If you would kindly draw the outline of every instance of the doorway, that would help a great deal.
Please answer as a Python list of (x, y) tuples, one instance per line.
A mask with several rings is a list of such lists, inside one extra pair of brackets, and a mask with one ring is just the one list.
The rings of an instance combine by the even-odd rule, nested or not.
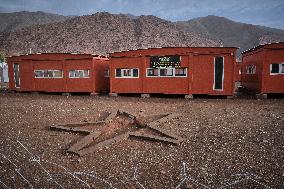
[(222, 57), (216, 56), (214, 59), (214, 83), (213, 88), (214, 90), (218, 90), (222, 91), (223, 89), (224, 73), (224, 57)]

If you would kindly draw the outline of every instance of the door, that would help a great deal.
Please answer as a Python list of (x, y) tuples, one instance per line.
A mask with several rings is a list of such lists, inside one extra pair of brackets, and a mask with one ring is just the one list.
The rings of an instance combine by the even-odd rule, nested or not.
[(14, 73), (14, 77), (15, 87), (18, 88), (20, 87), (20, 81), (19, 68), (19, 64), (15, 63), (16, 64), (13, 64)]
[(224, 57), (218, 56), (217, 55), (214, 59), (214, 79), (213, 90), (218, 90), (222, 91), (223, 90), (224, 74)]

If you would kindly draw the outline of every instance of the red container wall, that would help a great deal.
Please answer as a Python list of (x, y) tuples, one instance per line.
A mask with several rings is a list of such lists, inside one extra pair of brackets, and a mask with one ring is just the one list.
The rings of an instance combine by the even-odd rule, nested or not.
[[(236, 57), (229, 55), (220, 54), (218, 55), (194, 55), (193, 58), (192, 82), (192, 94), (200, 94), (221, 95), (232, 95), (233, 91), (234, 74), (234, 58)], [(220, 56), (224, 57), (224, 71), (223, 86), (223, 90), (214, 90), (214, 60), (215, 56)]]
[[(58, 60), (56, 61), (33, 61), (34, 69), (35, 70), (62, 70), (63, 72), (63, 78), (34, 78), (35, 90), (35, 91), (54, 92), (65, 92), (67, 91), (65, 83), (66, 77), (66, 72), (64, 72), (64, 61), (60, 61)], [(20, 76), (23, 77), (23, 76), (24, 75)]]
[[(66, 83), (67, 87), (66, 91), (69, 92), (94, 92), (94, 85), (95, 81), (94, 68), (93, 64), (92, 59), (88, 59), (78, 60), (70, 59), (72, 60), (66, 60), (65, 63), (66, 67), (65, 72)], [(89, 78), (70, 78), (69, 75), (69, 71), (71, 70), (89, 70)]]
[(263, 79), (261, 93), (284, 93), (284, 73), (282, 74), (275, 74), (277, 75), (270, 74), (270, 64), (273, 63), (280, 63), (284, 64), (284, 49), (280, 50), (272, 50), (268, 49), (264, 52), (265, 54), (265, 61), (263, 61), (263, 69), (262, 73)]
[[(109, 78), (104, 78), (104, 70), (108, 69), (108, 58), (95, 58), (91, 55), (67, 54), (36, 54), (34, 55), (25, 55), (13, 57), (8, 58), (9, 70), (9, 76), (10, 80), (9, 84), (10, 90), (23, 91), (32, 91), (55, 92), (96, 92), (107, 91), (109, 88)], [(34, 70), (63, 70), (63, 78), (34, 78)], [(89, 70), (90, 76), (89, 78), (69, 78), (69, 70)], [(19, 63), (20, 86), (19, 88), (15, 88), (14, 74), (13, 63)]]
[[(189, 83), (188, 78), (189, 77), (146, 77), (146, 69), (151, 67), (150, 66), (150, 57), (145, 57), (147, 58), (144, 58), (144, 69), (140, 72), (143, 72), (143, 93), (153, 93), (172, 94), (188, 94)], [(188, 65), (189, 61), (188, 60), (188, 56), (181, 56), (181, 67), (186, 68), (188, 69)], [(187, 75), (189, 75), (188, 72)]]
[(95, 78), (95, 92), (108, 92), (110, 87), (110, 80), (109, 75), (107, 78), (104, 73), (107, 71), (109, 71), (109, 60), (105, 59), (93, 59), (94, 69), (94, 74), (96, 74), (92, 77)]
[[(199, 94), (222, 95), (233, 95), (234, 86), (234, 74), (235, 56), (236, 48), (162, 48), (160, 49), (152, 49), (123, 52), (113, 53), (110, 58), (111, 80), (111, 87), (110, 91), (113, 93), (153, 93), (176, 94)], [(160, 56), (167, 55), (181, 55), (181, 67), (187, 68), (188, 73), (186, 77), (146, 77), (146, 69), (150, 67), (150, 60), (149, 56), (153, 56), (156, 55)], [(213, 90), (214, 78), (214, 56), (224, 56), (224, 73), (223, 90)], [(115, 78), (115, 68), (139, 68), (139, 78)]]
[[(9, 88), (10, 90), (21, 91), (32, 91), (34, 90), (33, 79), (33, 70), (32, 72), (33, 67), (32, 62), (27, 60), (22, 61), (21, 59), (17, 58), (11, 59), (13, 58), (8, 58), (8, 68), (9, 84)], [(20, 85), (20, 87), (16, 87), (15, 85), (14, 70), (14, 64), (18, 64), (19, 66)]]
[[(111, 92), (114, 93), (141, 93), (143, 92), (142, 87), (142, 78), (144, 74), (143, 72), (144, 68), (143, 63), (143, 59), (140, 57), (128, 57), (126, 58), (112, 58), (110, 61), (111, 80), (110, 82)], [(138, 68), (139, 70), (139, 78), (116, 78), (115, 75), (115, 69), (120, 69), (122, 68)]]
[[(263, 64), (265, 60), (264, 59), (265, 57), (263, 52), (258, 50), (259, 51), (252, 52), (242, 57), (242, 81), (242, 86), (246, 89), (250, 91), (252, 91), (256, 93), (260, 93), (261, 92), (262, 84), (262, 64)], [(254, 74), (248, 74), (246, 69), (248, 65), (252, 65), (256, 66), (256, 73)]]

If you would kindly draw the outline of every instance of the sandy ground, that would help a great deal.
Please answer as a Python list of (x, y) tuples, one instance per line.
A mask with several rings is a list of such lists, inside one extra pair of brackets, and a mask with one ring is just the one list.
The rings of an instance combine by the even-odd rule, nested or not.
[[(64, 96), (46, 94), (0, 93), (0, 188), (143, 188), (149, 189), (158, 188), (279, 188), (284, 188), (284, 99), (257, 100), (253, 99), (200, 99), (186, 100), (182, 98), (155, 98), (143, 99), (135, 97), (79, 96), (68, 97)], [(118, 109), (126, 110), (148, 120), (165, 113), (180, 113), (180, 117), (159, 126), (162, 128), (170, 130), (184, 139), (180, 145), (176, 146), (157, 142), (129, 139), (116, 143), (87, 156), (81, 157), (66, 152), (69, 146), (83, 136), (76, 134), (49, 130), (49, 126), (54, 125), (75, 122), (97, 121), (103, 119), (106, 113)], [(108, 138), (115, 134), (114, 128), (120, 129), (119, 125), (124, 125), (124, 119), (118, 118), (114, 121), (113, 133), (108, 133)], [(124, 127), (128, 129), (129, 125)]]

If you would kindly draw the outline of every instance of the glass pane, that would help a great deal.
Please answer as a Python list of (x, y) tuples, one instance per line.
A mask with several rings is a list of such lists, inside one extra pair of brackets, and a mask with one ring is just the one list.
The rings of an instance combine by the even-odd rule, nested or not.
[(75, 70), (70, 70), (69, 72), (69, 76), (70, 78), (74, 78), (75, 76)]
[(271, 64), (271, 73), (279, 73), (279, 64)]
[(62, 77), (62, 71), (60, 70), (57, 70), (53, 71), (53, 77)]
[(121, 77), (121, 69), (116, 69), (116, 77)]
[(89, 77), (89, 70), (84, 70), (84, 77)]
[(147, 76), (158, 76), (158, 69), (147, 69)]
[(160, 76), (166, 76), (167, 72), (167, 70), (165, 69), (160, 69)]
[(47, 73), (47, 77), (52, 78), (53, 76), (53, 71), (48, 70)]
[(173, 69), (167, 69), (167, 76), (173, 76)]
[(138, 77), (138, 69), (133, 69), (133, 77)]
[(83, 78), (83, 71), (81, 70), (76, 71), (78, 72), (78, 78)]
[(123, 72), (123, 76), (128, 77), (132, 76), (131, 75), (131, 69), (124, 69)]
[(222, 90), (223, 88), (223, 76), (224, 72), (223, 74), (224, 64), (223, 57), (215, 57), (214, 70), (214, 89), (217, 90)]
[(176, 68), (175, 71), (175, 76), (186, 76), (186, 68)]
[(48, 70), (44, 70), (44, 77), (48, 77)]
[(36, 70), (34, 73), (36, 78), (41, 77), (45, 76), (44, 75), (44, 72), (40, 70)]
[(284, 64), (282, 64), (282, 68), (281, 73), (284, 73)]

